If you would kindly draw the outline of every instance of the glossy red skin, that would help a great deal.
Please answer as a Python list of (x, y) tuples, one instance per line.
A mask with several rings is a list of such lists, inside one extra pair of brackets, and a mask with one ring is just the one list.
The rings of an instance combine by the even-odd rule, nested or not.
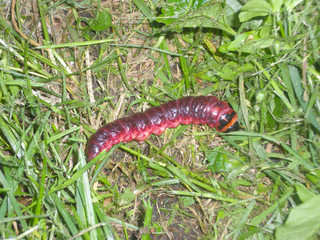
[[(105, 149), (107, 151), (114, 145), (123, 142), (128, 142), (134, 140), (142, 141), (148, 138), (152, 133), (159, 135), (167, 128), (172, 128), (176, 127), (180, 124), (206, 124), (213, 128), (215, 128), (219, 131), (224, 131), (231, 126), (238, 120), (237, 115), (235, 112), (226, 102), (220, 101), (214, 96), (202, 96), (194, 97), (190, 96), (179, 99), (170, 101), (159, 106), (151, 108), (142, 113), (137, 113), (127, 117), (121, 118), (113, 122), (109, 123), (98, 129), (96, 133), (92, 135), (88, 143), (87, 149), (88, 159), (91, 160)], [(227, 114), (232, 117), (231, 121), (225, 121)], [(222, 119), (226, 122), (221, 122)]]

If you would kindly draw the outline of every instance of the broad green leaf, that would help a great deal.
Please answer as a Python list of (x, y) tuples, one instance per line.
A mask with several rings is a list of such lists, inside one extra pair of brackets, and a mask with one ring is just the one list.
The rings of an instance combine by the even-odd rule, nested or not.
[(225, 3), (225, 10), (226, 20), (229, 25), (233, 27), (238, 25), (240, 23), (239, 21), (238, 14), (242, 6), (239, 1), (235, 0), (226, 0)]
[(242, 7), (241, 11), (262, 11), (269, 12), (271, 8), (270, 4), (267, 1), (263, 0), (251, 0)]
[(241, 65), (238, 63), (231, 61), (224, 65), (223, 68), (216, 74), (225, 80), (234, 80), (238, 77), (240, 73), (253, 71), (254, 69), (253, 65), (249, 63), (248, 63)]
[(261, 39), (266, 38), (269, 36), (272, 28), (272, 17), (269, 15), (264, 22), (261, 27), (261, 30), (259, 32), (259, 36)]
[(231, 158), (222, 152), (215, 151), (208, 155), (208, 161), (210, 164), (208, 167), (208, 169), (210, 169), (214, 172), (227, 172), (231, 171), (236, 168), (240, 167), (242, 164), (238, 160)]
[(299, 197), (302, 202), (305, 202), (310, 199), (314, 197), (316, 195), (314, 194), (308, 190), (305, 186), (301, 184), (298, 184), (294, 187), (296, 187), (296, 191)]
[(290, 13), (296, 6), (302, 2), (304, 1), (302, 0), (285, 0), (284, 2), (285, 6)]
[(240, 52), (251, 53), (260, 52), (261, 50), (262, 49), (267, 48), (273, 46), (274, 42), (274, 39), (272, 38), (265, 38), (267, 39), (263, 39), (247, 41), (239, 50)]
[(101, 12), (100, 12), (96, 18), (89, 23), (89, 27), (94, 31), (103, 31), (107, 29), (107, 28), (111, 26), (112, 22), (111, 16), (109, 12), (105, 11)]
[(245, 45), (245, 41), (247, 37), (247, 36), (243, 34), (238, 35), (229, 45), (228, 44), (227, 50), (232, 51), (237, 51), (244, 43)]
[(172, 1), (168, 0), (165, 6), (161, 8), (161, 10), (162, 14), (159, 15), (157, 19), (157, 22), (159, 22), (163, 23), (167, 25), (173, 22), (187, 10), (188, 6), (188, 2), (184, 0)]
[(319, 206), (320, 200), (320, 195), (314, 197), (302, 204), (293, 209), (290, 213), (288, 218), (285, 223), (285, 224), (277, 228), (276, 233), (276, 239), (281, 240), (301, 240), (308, 239), (315, 233), (320, 229), (320, 210)]
[(283, 3), (283, 0), (271, 0), (271, 4), (272, 6), (273, 12), (279, 12)]
[(236, 51), (240, 49), (240, 48), (246, 44), (246, 41), (249, 37), (252, 40), (258, 40), (258, 36), (256, 34), (255, 36), (255, 31), (250, 31), (239, 35), (230, 43), (227, 49), (230, 51)]
[(266, 16), (271, 12), (271, 7), (269, 3), (263, 0), (254, 0), (249, 2), (242, 7), (241, 12), (239, 15), (240, 22), (244, 22), (249, 20), (255, 17), (259, 17)]
[(131, 189), (127, 188), (128, 189), (125, 189), (123, 193), (122, 192), (117, 200), (116, 198), (116, 201), (119, 206), (127, 206), (127, 205), (132, 203), (134, 201), (135, 197), (135, 195)]
[(225, 4), (231, 8), (234, 12), (238, 12), (241, 8), (242, 7), (239, 1), (235, 0), (226, 0), (226, 3)]
[(161, 12), (163, 13), (159, 15), (157, 19), (157, 22), (159, 22), (163, 23), (167, 25), (173, 22), (178, 18), (191, 10), (195, 10), (206, 3), (210, 1), (208, 0), (167, 0), (165, 4), (161, 7)]
[(223, 6), (223, 2), (212, 2), (202, 6), (198, 9), (189, 13), (178, 18), (166, 27), (165, 26), (164, 30), (169, 31), (174, 31), (181, 32), (183, 28), (196, 28), (198, 27), (220, 29), (233, 35), (237, 34), (235, 32), (226, 22)]

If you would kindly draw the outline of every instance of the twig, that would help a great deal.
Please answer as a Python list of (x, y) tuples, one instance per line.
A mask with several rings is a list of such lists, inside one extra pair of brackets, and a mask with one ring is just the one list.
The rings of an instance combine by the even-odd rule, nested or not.
[[(19, 28), (15, 19), (15, 12), (16, 0), (12, 0), (11, 9), (11, 13), (13, 26), (14, 28), (20, 35), (22, 37), (33, 45), (33, 46), (40, 47), (41, 45), (37, 42), (33, 40), (24, 34)], [(48, 52), (48, 49), (44, 49), (47, 50)]]

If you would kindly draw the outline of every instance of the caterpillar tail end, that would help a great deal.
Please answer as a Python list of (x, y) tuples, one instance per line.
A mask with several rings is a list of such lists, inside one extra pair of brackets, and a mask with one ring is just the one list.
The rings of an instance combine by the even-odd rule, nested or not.
[(87, 149), (86, 150), (88, 158), (88, 161), (90, 161), (99, 154), (102, 150), (103, 149), (101, 149), (94, 144), (93, 144), (89, 142), (87, 145)]

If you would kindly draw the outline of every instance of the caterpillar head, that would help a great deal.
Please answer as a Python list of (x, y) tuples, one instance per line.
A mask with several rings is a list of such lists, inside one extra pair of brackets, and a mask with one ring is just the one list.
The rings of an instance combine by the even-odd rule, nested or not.
[(229, 132), (234, 131), (239, 129), (239, 125), (238, 118), (236, 113), (233, 109), (229, 109), (232, 111), (229, 111), (219, 116), (219, 124), (217, 128), (218, 131), (221, 132)]

